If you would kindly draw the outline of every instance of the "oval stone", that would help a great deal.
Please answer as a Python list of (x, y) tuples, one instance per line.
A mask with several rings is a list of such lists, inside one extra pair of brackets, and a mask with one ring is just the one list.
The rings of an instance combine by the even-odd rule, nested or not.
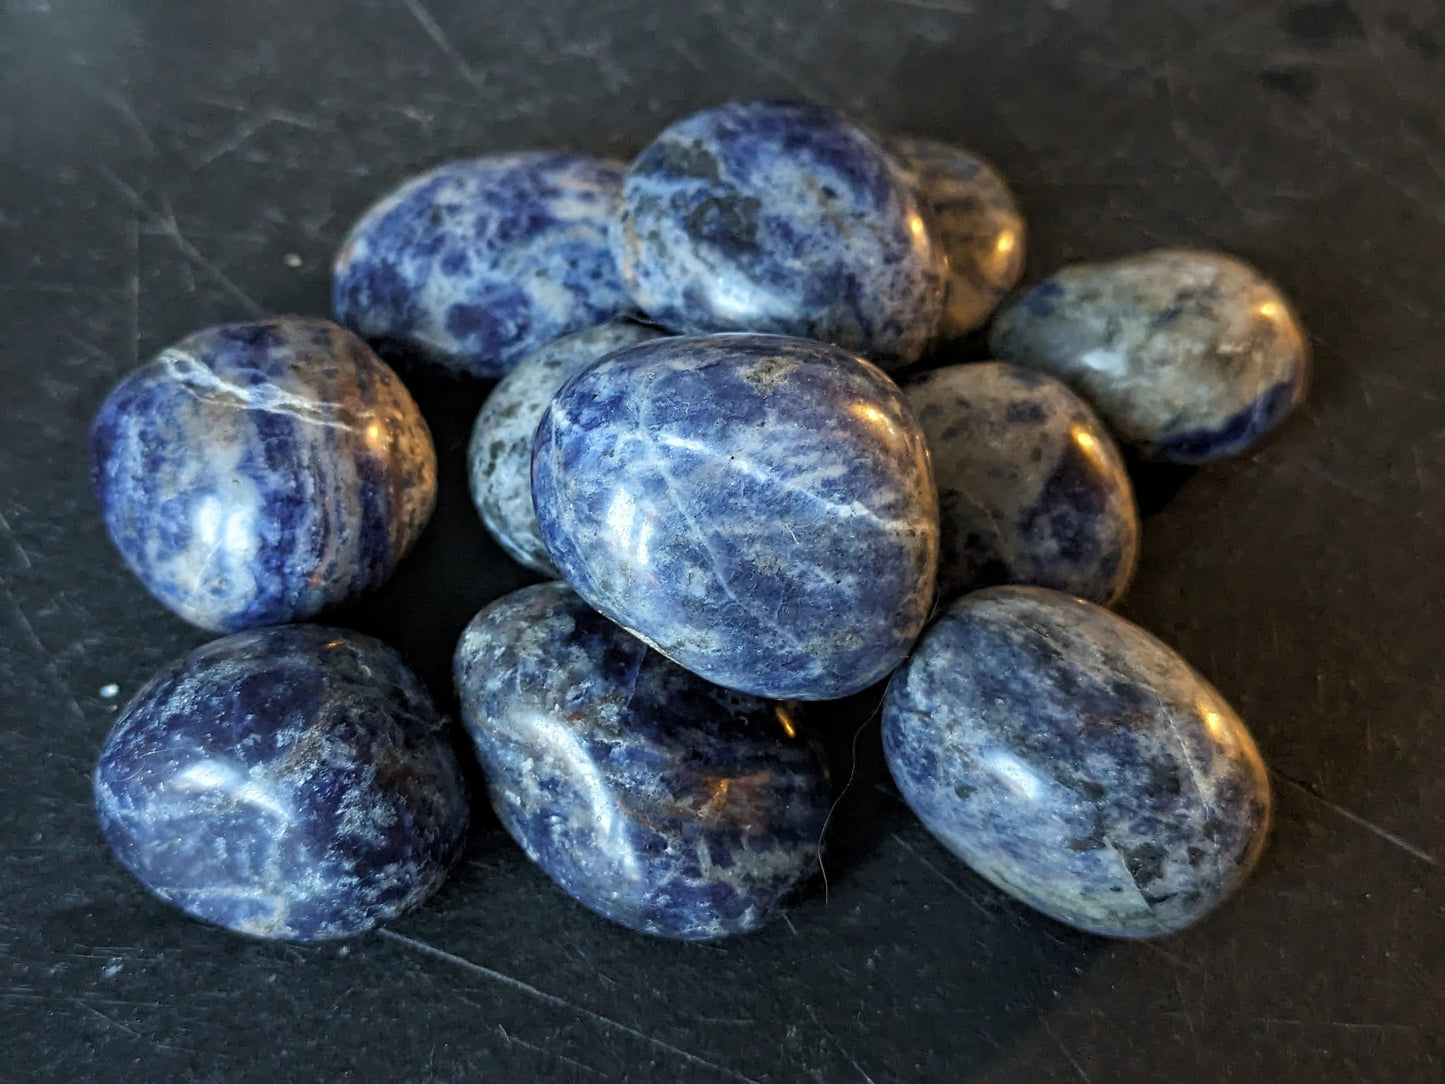
[(775, 336), (723, 335), (661, 339), (612, 353), (560, 389), (538, 427), (533, 456), (533, 498), (542, 534), (554, 564), (587, 602), (689, 670), (723, 686), (779, 699), (831, 699), (864, 689), (898, 666), (920, 632), (933, 596), (938, 540), (937, 499), (923, 437), (898, 388), (879, 369), (833, 346)]
[(338, 319), (380, 347), (417, 354), (461, 376), (495, 377), (508, 372), (523, 356), (561, 336), (623, 315), (631, 306), (608, 249), (607, 232), (618, 206), (624, 164), (568, 153), (535, 151), (504, 154), (447, 163), (401, 184), (364, 213), (341, 246), (334, 267), (333, 302)]
[(1113, 440), (1091, 409), (1063, 384), (1040, 373), (1000, 363), (978, 363), (938, 368), (903, 388), (930, 448), (940, 504), (941, 538), (938, 596), (944, 603), (964, 592), (1001, 583), (1052, 587), (1106, 605), (1118, 600), (1137, 566), (1141, 529), (1129, 476)]
[(893, 158), (860, 128), (828, 108), (796, 102), (742, 102), (698, 112), (671, 125), (638, 155), (626, 174), (621, 213), (612, 232), (613, 254), (634, 300), (660, 325), (680, 333), (751, 331), (776, 333), (833, 342), (888, 367), (913, 361), (935, 340), (942, 312), (945, 259), (929, 216)]
[(521, 589), (484, 608), (463, 633), (455, 654), (455, 676), (462, 714), (486, 777), (492, 804), (502, 824), (535, 863), (575, 899), (606, 918), (644, 933), (691, 940), (716, 938), (756, 929), (774, 916), (797, 887), (818, 868), (821, 838), (830, 806), (827, 771), (818, 747), (797, 735), (783, 707), (709, 684), (662, 657), (590, 608), (564, 584), (552, 583)]
[(392, 649), (369, 637), (338, 629), (300, 625), (242, 632), (202, 646), (158, 673), (125, 708), (106, 741), (95, 773), (95, 802), (103, 835), (119, 859), (152, 893), (198, 919), (254, 937), (318, 942), (362, 933), (417, 906), (441, 885), (463, 844), (468, 817), (467, 788), (443, 723), (422, 686)]
[(430, 517), (436, 498), (436, 456), (427, 424), (400, 379), (353, 334), (325, 320), (281, 317), (204, 329), (180, 341), (122, 380), (102, 405), (90, 433), (93, 483), (108, 531), (127, 564), (156, 598), (187, 621), (214, 631), (230, 631), (304, 618), (384, 582), (413, 545)]
[(1090, 402), (1120, 439), (1156, 461), (1196, 464), (1246, 451), (1277, 427), (1303, 396), (1309, 357), (1306, 335), (1285, 296), (1255, 269), (1230, 256), (1203, 251), (1158, 250), (1111, 262), (1069, 266), (1030, 289), (999, 314), (989, 338), (992, 352), (1003, 360), (1043, 371), (1062, 379)]
[(1130, 938), (1159, 936), (1183, 929), (1212, 909), (1245, 877), (1262, 850), (1272, 802), (1264, 765), (1245, 725), (1217, 692), (1179, 656), (1139, 627), (1095, 605), (1044, 588), (1000, 587), (974, 593), (956, 602), (925, 634), (916, 653), (889, 683), (881, 726), (887, 763), (906, 802), (941, 843), (993, 884), (1055, 919), (1099, 935)]
[(1026, 245), (1026, 223), (1004, 178), (988, 163), (961, 148), (933, 140), (915, 137), (898, 137), (888, 144), (935, 218), (940, 243), (947, 257), (946, 300), (941, 333), (944, 338), (958, 338), (984, 324), (1005, 295), (1016, 285), (1023, 269)]
[(548, 557), (533, 510), (530, 481), (533, 440), (537, 425), (556, 391), (570, 378), (615, 349), (660, 337), (664, 332), (637, 323), (614, 322), (571, 334), (531, 353), (497, 384), (480, 410), (473, 429), (467, 454), (471, 497), (487, 530), (509, 556), (524, 566), (552, 577), (559, 575)]

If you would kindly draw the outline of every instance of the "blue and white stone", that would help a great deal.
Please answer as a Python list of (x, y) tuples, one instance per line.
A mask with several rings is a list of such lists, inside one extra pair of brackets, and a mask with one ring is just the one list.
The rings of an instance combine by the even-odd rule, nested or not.
[(586, 601), (670, 658), (715, 684), (777, 699), (817, 700), (847, 696), (883, 678), (903, 660), (922, 627), (933, 598), (938, 546), (938, 505), (924, 439), (897, 386), (872, 364), (826, 344), (762, 335), (663, 338), (615, 352), (575, 377), (557, 393), (538, 428), (533, 452), (533, 499), (544, 541), (555, 565)]
[(212, 631), (232, 631), (304, 618), (384, 582), (417, 539), (430, 516), (436, 497), (436, 456), (427, 424), (399, 377), (350, 332), (322, 319), (281, 317), (216, 327), (191, 334), (124, 378), (101, 406), (90, 433), (93, 483), (109, 533), (129, 567), (156, 598), (184, 619)]
[(440, 717), (421, 684), (392, 649), (375, 639), (343, 630), (302, 625), (245, 631), (207, 644), (168, 666), (143, 687), (121, 714), (104, 745), (94, 777), (96, 806), (103, 835), (121, 862), (155, 895), (200, 920), (251, 936), (294, 941), (320, 941), (357, 935), (418, 906), (442, 884), (463, 845), (469, 812), (466, 783)]
[(906, 802), (944, 846), (1001, 889), (1057, 920), (1099, 935), (1130, 938), (1159, 936), (1181, 930), (1218, 905), (1246, 876), (1262, 849), (1272, 809), (1266, 770), (1248, 729), (1222, 697), (1178, 655), (1140, 628), (1096, 605), (1040, 588), (999, 587), (964, 596), (927, 631), (913, 657), (892, 679), (885, 698), (881, 725), (887, 764)]
[(829, 803), (829, 779), (818, 747), (797, 735), (785, 707), (709, 684), (670, 662), (593, 610), (563, 584), (551, 583), (521, 589), (491, 604), (473, 619), (456, 646), (455, 677), (463, 718), (487, 780), (492, 805), (504, 827), (543, 871), (582, 904), (613, 921), (640, 932), (682, 939), (711, 939), (754, 930), (776, 915), (798, 886), (817, 870)]
[(936, 339), (942, 314), (946, 261), (930, 217), (894, 159), (858, 126), (830, 110), (804, 102), (743, 102), (701, 111), (673, 124), (639, 154), (626, 174), (621, 212), (612, 232), (613, 253), (633, 298), (658, 324), (680, 333), (751, 331), (776, 333), (831, 342), (864, 355), (886, 368), (914, 361)]
[(1135, 446), (1145, 457), (1160, 461), (1195, 464), (1247, 451), (1278, 426), (1303, 396), (1310, 357), (1305, 333), (1286, 297), (1254, 268), (1230, 256), (1204, 251), (1158, 250), (1111, 262), (1069, 266), (1028, 290), (998, 315), (989, 338), (992, 352), (1003, 360), (1047, 372), (1065, 381), (1091, 403), (1122, 441)]
[(537, 425), (555, 393), (569, 379), (613, 350), (660, 337), (665, 333), (642, 324), (619, 321), (576, 332), (532, 352), (496, 385), (481, 409), (473, 427), (467, 456), (471, 497), (487, 530), (503, 549), (520, 564), (551, 577), (559, 576), (548, 556), (533, 509), (530, 478), (533, 441)]
[(901, 137), (890, 140), (889, 147), (935, 217), (941, 245), (947, 256), (946, 301), (941, 332), (944, 338), (958, 338), (981, 326), (1018, 281), (1023, 269), (1026, 244), (1026, 222), (1005, 180), (989, 163), (958, 147), (925, 138)]
[(632, 307), (608, 249), (607, 230), (618, 209), (624, 164), (570, 153), (537, 151), (495, 155), (448, 163), (405, 182), (364, 213), (341, 246), (334, 268), (333, 303), (339, 320), (379, 347), (419, 355), (459, 375), (494, 378), (507, 372), (524, 356), (558, 337), (623, 315)]
[(930, 448), (940, 504), (941, 538), (938, 596), (944, 603), (967, 591), (1002, 584), (1028, 584), (1061, 590), (1106, 605), (1122, 596), (1138, 563), (1141, 529), (1130, 478), (1115, 443), (1089, 406), (1063, 384), (1043, 374), (1001, 363), (978, 363), (939, 368), (904, 386), (904, 392)]

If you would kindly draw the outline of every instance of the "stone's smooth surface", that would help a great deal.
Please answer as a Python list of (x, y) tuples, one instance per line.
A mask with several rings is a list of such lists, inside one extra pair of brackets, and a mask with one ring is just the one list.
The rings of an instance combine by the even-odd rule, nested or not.
[(506, 373), (525, 355), (562, 335), (621, 316), (632, 307), (608, 249), (607, 231), (618, 206), (624, 164), (573, 154), (540, 151), (505, 154), (452, 162), (408, 180), (364, 213), (340, 248), (334, 269), (333, 302), (338, 319), (378, 345), (417, 353), (459, 374), (492, 378)]
[(662, 339), (617, 351), (574, 378), (557, 393), (538, 428), (533, 457), (533, 499), (544, 540), (555, 565), (586, 601), (688, 669), (720, 685), (778, 699), (831, 699), (855, 692), (886, 676), (910, 650), (932, 603), (938, 544), (937, 499), (924, 440), (898, 388), (877, 368), (832, 346), (776, 336), (721, 335)]
[(1266, 771), (1248, 729), (1221, 696), (1179, 656), (1139, 627), (1095, 605), (1039, 588), (1001, 587), (966, 595), (945, 612), (889, 684), (882, 715), (883, 746), (892, 775), (909, 806), (940, 841), (990, 882), (1058, 920), (1107, 937), (1150, 937), (1182, 930), (1216, 905), (1246, 876), (1262, 849), (1272, 802)]
[(665, 333), (645, 325), (627, 322), (613, 322), (566, 336), (528, 355), (493, 389), (479, 413), (471, 435), (468, 453), (470, 492), (481, 519), (492, 536), (515, 561), (551, 577), (558, 575), (548, 556), (533, 509), (530, 478), (533, 441), (537, 425), (554, 394), (569, 379), (605, 355), (620, 348), (660, 337)]
[(914, 361), (936, 338), (942, 313), (946, 261), (930, 218), (896, 163), (866, 132), (833, 111), (802, 102), (743, 102), (701, 111), (671, 125), (633, 161), (624, 183), (622, 210), (612, 232), (613, 252), (627, 286), (642, 309), (663, 326), (681, 333), (741, 331), (769, 332), (827, 341), (863, 354), (885, 367)]
[(216, 632), (302, 619), (384, 581), (418, 538), (436, 502), (436, 457), (427, 425), (401, 380), (353, 334), (322, 319), (280, 317), (205, 329), (180, 341), (123, 379), (102, 405), (90, 432), (93, 483), (109, 533), (130, 568), (160, 601), (188, 621)]
[(978, 363), (939, 368), (906, 385), (903, 390), (930, 448), (940, 504), (941, 546), (937, 595), (945, 602), (969, 590), (1001, 584), (1027, 584), (1057, 589), (1097, 602), (1111, 604), (1123, 594), (1138, 562), (1141, 528), (1129, 476), (1114, 441), (1090, 408), (1063, 384), (1040, 373), (1000, 363)]
[(937, 221), (939, 242), (947, 256), (946, 301), (941, 332), (944, 338), (958, 338), (984, 324), (1005, 295), (1016, 285), (1023, 270), (1026, 247), (1026, 223), (1014, 197), (1001, 175), (989, 164), (957, 146), (919, 137), (898, 137), (888, 144)]
[(1004, 360), (1048, 372), (1070, 384), (1093, 405), (1120, 438), (1155, 460), (1194, 464), (1246, 451), (1274, 429), (1303, 396), (1308, 366), (1308, 343), (1297, 317), (1280, 291), (1249, 265), (1219, 253), (1179, 250), (1158, 250), (1112, 262), (1069, 266), (1029, 290), (998, 315), (989, 340), (993, 353)]
[(469, 810), (466, 785), (444, 726), (424, 689), (394, 651), (378, 640), (343, 630), (301, 625), (243, 632), (204, 645), (163, 670), (142, 688), (120, 716), (105, 743), (95, 774), (95, 797), (102, 833), (120, 860), (151, 892), (198, 919), (255, 937), (317, 942), (360, 934), (418, 905), (442, 884), (463, 843)]
[(523, 588), (489, 605), (471, 622), (456, 647), (455, 676), (463, 717), (487, 779), (492, 805), (505, 828), (544, 871), (583, 905), (633, 930), (680, 939), (709, 939), (753, 930), (772, 918), (797, 886), (817, 870), (830, 797), (826, 766), (816, 745), (796, 737), (785, 709), (764, 700), (714, 686), (670, 662), (593, 610), (562, 583)]

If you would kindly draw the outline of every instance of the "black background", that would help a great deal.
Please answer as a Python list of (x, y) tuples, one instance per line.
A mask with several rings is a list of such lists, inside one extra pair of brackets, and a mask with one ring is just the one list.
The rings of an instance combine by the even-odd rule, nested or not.
[[(1442, 614), (1445, 603), (1445, 384), (1442, 373), (1445, 215), (1445, 23), (1435, 0), (812, 0), (340, 0), (192, 3), (132, 0), (0, 0), (0, 698), (0, 1080), (992, 1080), (1441, 1080), (1445, 949)], [(829, 886), (763, 933), (714, 946), (666, 944), (611, 927), (562, 896), (480, 812), (466, 862), (437, 898), (386, 934), (317, 949), (254, 943), (190, 922), (146, 896), (105, 852), (90, 813), (90, 769), (116, 709), (158, 665), (207, 638), (152, 603), (111, 550), (89, 494), (83, 441), (90, 417), (119, 374), (193, 328), (265, 311), (328, 312), (328, 259), (352, 217), (409, 171), (452, 156), (542, 145), (629, 156), (672, 117), (734, 96), (816, 97), (880, 127), (958, 140), (993, 159), (1015, 185), (1031, 224), (1030, 278), (1070, 259), (1114, 256), (1164, 243), (1222, 247), (1260, 264), (1295, 298), (1314, 336), (1318, 371), (1307, 404), (1258, 452), (1203, 470), (1141, 479), (1147, 529), (1142, 570), (1122, 610), (1189, 656), (1250, 721), (1275, 774), (1278, 826), (1254, 879), (1195, 930), (1157, 944), (1106, 943), (1060, 927), (1008, 901), (951, 858), (906, 814), (879, 765), (876, 724), (860, 732), (858, 773), (838, 810)], [(447, 657), (457, 632), (481, 603), (529, 579), (488, 541), (465, 496), (464, 437), (485, 389), (407, 374), (438, 436), (443, 502), (419, 549), (391, 584), (345, 620), (399, 646), (447, 702)], [(867, 702), (837, 710), (836, 729), (867, 713)]]

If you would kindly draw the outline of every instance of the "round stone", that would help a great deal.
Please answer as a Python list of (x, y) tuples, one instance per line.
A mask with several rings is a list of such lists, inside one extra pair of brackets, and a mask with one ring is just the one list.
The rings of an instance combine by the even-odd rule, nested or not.
[(946, 300), (941, 332), (944, 338), (958, 338), (984, 324), (1005, 295), (1016, 285), (1023, 270), (1026, 242), (1026, 224), (1013, 195), (1001, 175), (985, 161), (960, 148), (929, 139), (903, 136), (890, 141), (890, 148), (934, 215), (942, 248), (947, 255)]
[(795, 889), (818, 869), (821, 840), (830, 806), (826, 767), (817, 746), (799, 737), (784, 707), (709, 684), (665, 659), (584, 604), (566, 585), (552, 583), (521, 589), (489, 605), (467, 626), (455, 653), (455, 678), (464, 721), (485, 774), (493, 807), (504, 827), (546, 874), (586, 907), (635, 931), (682, 939), (710, 939), (754, 930), (775, 916)]
[(242, 632), (205, 645), (167, 667), (142, 688), (118, 719), (105, 743), (95, 774), (95, 800), (103, 835), (122, 863), (155, 895), (198, 919), (254, 937), (318, 942), (362, 933), (417, 906), (441, 885), (463, 845), (469, 810), (465, 781), (441, 719), (420, 683), (391, 649), (373, 638), (342, 630), (302, 625)]
[(502, 548), (518, 563), (551, 577), (559, 575), (548, 557), (533, 510), (530, 480), (532, 448), (536, 427), (556, 391), (570, 378), (613, 350), (662, 336), (663, 332), (637, 323), (615, 322), (571, 334), (531, 353), (493, 389), (475, 420), (468, 451), (470, 493), (485, 527)]
[(1195, 464), (1246, 451), (1274, 429), (1303, 397), (1309, 354), (1304, 331), (1286, 298), (1253, 267), (1226, 255), (1202, 251), (1159, 250), (1107, 263), (1073, 265), (1040, 282), (1000, 313), (989, 342), (996, 357), (1052, 374), (1068, 383), (1097, 409), (1119, 438), (1154, 460)]
[(1260, 854), (1270, 818), (1271, 798), (1265, 767), (1245, 725), (1217, 692), (1178, 655), (1140, 628), (1096, 605), (1040, 588), (999, 587), (964, 596), (927, 631), (911, 660), (892, 678), (885, 699), (881, 725), (887, 764), (906, 802), (941, 843), (993, 884), (1055, 919), (1099, 935), (1130, 938), (1159, 936), (1183, 929), (1220, 903), (1244, 878)]
[(1001, 363), (955, 365), (932, 371), (903, 389), (930, 448), (940, 504), (941, 538), (938, 596), (946, 602), (967, 591), (1002, 584), (1028, 584), (1061, 590), (1106, 605), (1123, 595), (1138, 562), (1141, 528), (1129, 476), (1112, 438), (1090, 408), (1063, 384), (1042, 374)]
[(615, 352), (575, 377), (556, 394), (537, 429), (533, 461), (533, 499), (544, 541), (555, 565), (586, 601), (670, 658), (717, 685), (781, 699), (829, 699), (851, 694), (886, 676), (904, 658), (922, 627), (933, 598), (938, 542), (937, 499), (924, 440), (897, 386), (875, 367), (830, 345), (774, 336), (722, 335), (660, 339)]
[(624, 166), (617, 162), (558, 152), (522, 152), (451, 162), (407, 181), (370, 208), (353, 227), (338, 254), (334, 268), (333, 302), (338, 319), (378, 346), (419, 355), (463, 376), (495, 377), (507, 372), (525, 355), (558, 337), (623, 315), (631, 306), (608, 249), (607, 230), (617, 210)]
[(184, 619), (212, 631), (230, 631), (305, 618), (385, 581), (419, 536), (436, 502), (436, 456), (426, 423), (400, 379), (353, 334), (324, 320), (280, 317), (201, 330), (179, 342), (124, 378), (103, 403), (91, 431), (92, 477), (107, 529), (126, 562), (152, 594)]
[(622, 210), (612, 233), (613, 253), (633, 298), (658, 324), (681, 333), (740, 331), (770, 332), (832, 342), (889, 367), (914, 361), (936, 338), (942, 313), (945, 260), (930, 218), (896, 162), (863, 130), (831, 110), (804, 103), (746, 101), (695, 113), (669, 127), (634, 160), (624, 181)]

